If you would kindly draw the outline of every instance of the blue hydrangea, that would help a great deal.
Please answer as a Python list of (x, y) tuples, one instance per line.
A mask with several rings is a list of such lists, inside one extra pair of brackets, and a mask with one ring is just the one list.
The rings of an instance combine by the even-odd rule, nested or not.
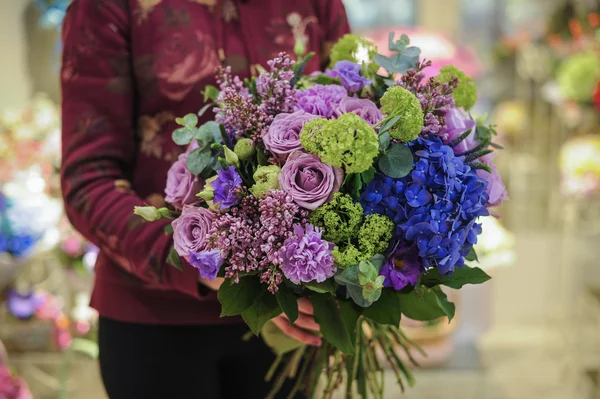
[(406, 245), (416, 245), (424, 267), (437, 267), (442, 275), (451, 274), (456, 267), (461, 267), (464, 263), (464, 258), (477, 241), (477, 237), (481, 232), (481, 226), (477, 222), (478, 217), (488, 215), (486, 204), (488, 200), (486, 189), (487, 182), (477, 176), (476, 171), (464, 163), (464, 157), (456, 157), (451, 147), (444, 145), (440, 139), (435, 137), (420, 138), (410, 144), (414, 159), (414, 169), (408, 176), (396, 180), (378, 173), (361, 194), (360, 203), (367, 215), (376, 213), (385, 215), (394, 221), (396, 227), (395, 238), (404, 241)]

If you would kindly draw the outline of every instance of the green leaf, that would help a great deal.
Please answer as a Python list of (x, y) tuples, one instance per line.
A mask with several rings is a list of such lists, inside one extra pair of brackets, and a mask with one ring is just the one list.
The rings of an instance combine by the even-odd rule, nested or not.
[(167, 224), (164, 228), (164, 232), (166, 236), (167, 235), (173, 233), (173, 228), (171, 224)]
[(364, 297), (364, 288), (359, 285), (346, 285), (346, 298), (350, 298), (357, 305), (363, 308), (367, 308), (372, 305), (373, 302), (368, 300)]
[(345, 325), (334, 297), (328, 294), (315, 294), (310, 297), (314, 310), (314, 316), (315, 320), (320, 326), (320, 331), (324, 338), (335, 347), (344, 353), (350, 355), (354, 355), (354, 343)]
[(298, 316), (298, 306), (297, 297), (286, 287), (282, 284), (276, 294), (276, 298), (281, 308), (288, 318), (292, 324), (297, 320)]
[(364, 310), (364, 316), (378, 323), (386, 325), (391, 325), (398, 327), (400, 323), (402, 311), (400, 306), (401, 298), (400, 294), (392, 288), (384, 288), (382, 293), (379, 299), (369, 307)]
[(371, 264), (373, 264), (377, 270), (377, 272), (379, 272), (381, 268), (386, 261), (385, 255), (377, 254), (370, 259)]
[(352, 180), (351, 188), (352, 187), (351, 193), (352, 197), (358, 200), (360, 197), (360, 191), (362, 188), (362, 179), (361, 174), (356, 173), (358, 174), (353, 174), (347, 175), (348, 178)]
[(343, 285), (353, 285), (360, 286), (358, 274), (359, 268), (358, 270), (358, 265), (354, 265), (345, 269), (340, 273), (335, 276), (334, 279), (338, 284)]
[(183, 271), (183, 269), (180, 258), (177, 252), (173, 246), (170, 251), (166, 261), (168, 265), (170, 265), (181, 271)]
[(282, 332), (276, 325), (268, 321), (262, 328), (261, 335), (266, 344), (278, 355), (282, 355), (290, 352), (304, 345), (295, 339), (290, 337)]
[(382, 287), (379, 287), (375, 281), (374, 281), (367, 284), (362, 287), (362, 296), (367, 302), (374, 303), (379, 299), (382, 293)]
[(413, 168), (413, 157), (409, 148), (399, 142), (391, 146), (389, 151), (379, 160), (379, 167), (382, 172), (389, 177), (394, 178), (401, 178), (409, 174)]
[(373, 59), (375, 63), (389, 72), (392, 68), (392, 61), (387, 57), (381, 54), (376, 54)]
[(376, 169), (373, 167), (370, 168), (364, 172), (361, 173), (362, 183), (365, 185), (369, 184), (374, 178), (375, 177)]
[(188, 169), (193, 175), (197, 175), (201, 174), (204, 169), (211, 163), (211, 152), (209, 148), (197, 148), (189, 154), (187, 158), (186, 165)]
[[(416, 287), (419, 288), (407, 294), (400, 294), (400, 306), (403, 314), (408, 317), (414, 320), (425, 321), (435, 320), (441, 317), (448, 316), (450, 320), (454, 315), (454, 304), (442, 299), (436, 292), (441, 290), (437, 287), (431, 289), (420, 287)], [(445, 296), (442, 291), (443, 296)]]
[(245, 278), (241, 278), (237, 284), (234, 279), (226, 279), (218, 291), (218, 298), (221, 305), (221, 317), (239, 315), (251, 307), (256, 299), (262, 291), (262, 287), (258, 278), (252, 277), (247, 277)]
[(191, 129), (187, 127), (182, 127), (175, 130), (172, 135), (172, 140), (178, 145), (188, 145), (191, 141), (194, 136), (195, 130), (196, 129)]
[(318, 75), (312, 79), (314, 83), (322, 85), (332, 85), (336, 84), (337, 85), (341, 85), (341, 83), (340, 79), (322, 74), (323, 75)]
[(334, 282), (330, 279), (327, 279), (327, 280), (321, 283), (313, 282), (303, 283), (303, 285), (312, 291), (323, 294), (323, 293), (327, 293), (334, 294), (335, 292), (335, 286)]
[(385, 152), (388, 148), (390, 145), (391, 140), (389, 132), (385, 132), (379, 136), (380, 147), (380, 151)]
[(257, 297), (252, 305), (242, 313), (242, 317), (255, 335), (259, 334), (266, 322), (279, 315), (282, 311), (275, 296), (266, 290), (262, 290), (262, 293)]
[(443, 311), (450, 321), (452, 320), (455, 314), (455, 306), (453, 302), (448, 301), (447, 295), (439, 288), (441, 287), (436, 287), (432, 289), (436, 297), (438, 305)]
[(357, 324), (358, 319), (363, 311), (363, 309), (350, 301), (344, 300), (339, 302), (339, 311), (343, 322), (350, 336), (351, 341), (356, 342)]
[(401, 118), (401, 116), (395, 116), (389, 119), (380, 127), (379, 132), (380, 135), (386, 132), (398, 122)]
[(491, 279), (483, 270), (477, 267), (470, 267), (465, 265), (460, 268), (455, 270), (451, 276), (440, 276), (439, 271), (435, 268), (428, 270), (427, 274), (421, 276), (421, 284), (422, 284), (428, 287), (433, 287), (439, 285), (444, 285), (455, 289), (459, 289), (468, 284), (481, 284)]
[(213, 86), (209, 85), (207, 85), (204, 90), (203, 93), (204, 98), (204, 102), (211, 100), (212, 102), (216, 102), (219, 94), (219, 89)]
[(194, 114), (186, 114), (183, 119), (184, 125), (185, 127), (194, 128), (197, 126), (198, 122), (198, 116)]
[(378, 271), (372, 263), (366, 261), (362, 261), (359, 263), (358, 278), (359, 282), (361, 286), (363, 286), (369, 283), (374, 281), (378, 276)]
[(465, 258), (467, 261), (475, 261), (479, 262), (479, 260), (476, 252), (474, 248), (471, 248), (470, 252), (468, 254)]
[(306, 66), (311, 59), (315, 56), (315, 55), (316, 54), (313, 52), (306, 54), (302, 59), (295, 63), (294, 68), (294, 76), (291, 82), (290, 82), (293, 88), (302, 75)]
[(97, 343), (91, 340), (79, 338), (74, 338), (71, 344), (70, 349), (76, 352), (82, 353), (92, 359), (97, 359), (99, 354), (99, 348)]

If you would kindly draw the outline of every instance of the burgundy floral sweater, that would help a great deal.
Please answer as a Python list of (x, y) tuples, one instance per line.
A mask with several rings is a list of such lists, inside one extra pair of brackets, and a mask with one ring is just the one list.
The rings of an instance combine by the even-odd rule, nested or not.
[[(202, 91), (205, 85), (214, 83), (214, 72), (220, 64), (230, 65), (234, 73), (247, 77), (257, 64), (266, 65), (266, 61), (282, 51), (291, 53), (295, 40), (302, 40), (309, 51), (325, 55), (328, 46), (349, 31), (342, 0), (74, 0), (68, 11), (63, 30), (64, 51), (61, 75), (62, 91), (63, 142), (62, 185), (68, 216), (76, 228), (87, 238), (102, 249), (97, 264), (92, 304), (102, 316), (128, 322), (162, 324), (207, 324), (227, 322), (218, 318), (220, 310), (215, 293), (203, 293), (199, 287), (197, 270), (186, 264), (183, 273), (165, 263), (173, 238), (164, 234), (164, 223), (146, 223), (132, 213), (134, 206), (163, 204), (167, 170), (183, 149), (173, 144), (170, 136), (175, 127), (174, 118), (200, 109), (203, 105)], [(318, 56), (308, 65), (307, 72), (317, 70), (323, 59)]]

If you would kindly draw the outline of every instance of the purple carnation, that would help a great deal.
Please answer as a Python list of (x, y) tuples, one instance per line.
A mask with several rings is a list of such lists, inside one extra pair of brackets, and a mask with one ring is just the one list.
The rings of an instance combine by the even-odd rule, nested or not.
[(189, 258), (190, 258), (189, 262), (193, 267), (197, 268), (201, 277), (213, 281), (216, 277), (224, 261), (220, 254), (220, 250), (212, 250), (210, 251), (204, 251), (199, 253), (189, 252)]
[(334, 244), (324, 240), (321, 238), (322, 230), (308, 223), (304, 228), (298, 224), (295, 228), (293, 236), (288, 238), (284, 243), (280, 253), (283, 262), (281, 268), (284, 274), (292, 283), (297, 284), (315, 281), (320, 283), (333, 276), (335, 272), (334, 261), (332, 254)]
[(375, 103), (368, 99), (363, 99), (348, 97), (342, 100), (335, 108), (335, 116), (338, 117), (344, 114), (352, 112), (355, 113), (372, 126), (374, 126), (378, 123), (383, 120), (383, 116), (381, 112), (377, 107)]
[(291, 152), (298, 150), (302, 150), (302, 146), (300, 142), (300, 133), (305, 123), (316, 117), (301, 110), (300, 110), (293, 113), (284, 113), (277, 115), (268, 130), (263, 136), (263, 142), (266, 149), (272, 153), (280, 161), (285, 161)]
[(337, 62), (333, 70), (335, 72), (338, 74), (342, 84), (347, 91), (352, 93), (360, 91), (363, 87), (372, 83), (372, 81), (360, 75), (361, 69), (360, 65), (350, 61), (346, 60), (341, 61)]
[(234, 189), (242, 184), (242, 180), (240, 176), (236, 171), (234, 166), (231, 166), (227, 169), (219, 170), (217, 173), (217, 178), (211, 184), (214, 190), (214, 202), (219, 204), (219, 209), (225, 209), (230, 208), (239, 202), (239, 198), (234, 191)]
[(175, 208), (180, 209), (185, 205), (191, 205), (199, 203), (200, 199), (196, 197), (196, 194), (201, 191), (204, 185), (204, 181), (196, 176), (192, 175), (187, 168), (186, 164), (188, 152), (180, 155), (178, 159), (170, 168), (167, 175), (167, 181), (165, 191), (165, 201), (173, 205)]
[(417, 248), (406, 248), (399, 243), (390, 256), (388, 260), (382, 267), (379, 274), (385, 277), (384, 287), (392, 287), (396, 290), (401, 290), (409, 285), (415, 286), (421, 274), (421, 264), (419, 260)]
[(296, 110), (303, 110), (313, 115), (322, 116), (328, 118), (332, 116), (334, 111), (334, 107), (347, 97), (346, 89), (337, 85), (318, 85), (296, 92), (296, 98), (298, 102), (296, 106)]

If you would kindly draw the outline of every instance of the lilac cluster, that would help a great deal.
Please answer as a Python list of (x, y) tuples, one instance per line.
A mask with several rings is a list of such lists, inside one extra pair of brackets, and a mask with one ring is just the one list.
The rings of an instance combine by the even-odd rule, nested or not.
[(415, 69), (411, 69), (404, 75), (400, 79), (397, 84), (412, 92), (416, 96), (420, 103), (424, 113), (424, 127), (421, 133), (422, 135), (431, 134), (444, 138), (442, 132), (446, 129), (445, 114), (455, 106), (454, 100), (452, 96), (453, 91), (459, 82), (455, 79), (447, 83), (441, 83), (433, 77), (429, 79), (424, 83), (421, 82), (425, 76), (423, 69), (431, 65), (430, 61), (418, 63)]
[(235, 86), (231, 86), (223, 89), (219, 97), (219, 106), (214, 109), (216, 116), (216, 121), (223, 124), (228, 132), (234, 136), (248, 135), (252, 138), (259, 138), (265, 132), (273, 117), (257, 104), (248, 96), (244, 92), (240, 92), (239, 88)]
[(269, 285), (269, 291), (276, 292), (282, 280), (281, 273), (278, 268), (282, 261), (279, 251), (286, 239), (292, 235), (296, 225), (304, 226), (307, 222), (308, 212), (300, 208), (288, 194), (278, 190), (272, 190), (261, 200), (252, 195), (247, 195), (242, 198), (237, 206), (230, 209), (228, 213), (221, 213), (216, 215), (207, 237), (207, 250), (218, 249), (222, 258), (227, 262), (225, 277), (238, 279), (239, 273), (262, 271), (261, 280)]
[(488, 215), (487, 203), (486, 182), (459, 157), (455, 156), (452, 148), (446, 145), (437, 137), (419, 138), (410, 144), (415, 159), (413, 172), (402, 179), (394, 179), (378, 174), (361, 195), (360, 202), (367, 215), (375, 213), (386, 215), (396, 224), (396, 238), (403, 241), (406, 247), (415, 246), (424, 267), (437, 267), (442, 275), (451, 274), (455, 268), (463, 266), (465, 257), (477, 240), (477, 235), (481, 233), (481, 226), (476, 222), (478, 217)]
[(266, 62), (270, 68), (270, 72), (262, 73), (256, 80), (256, 89), (262, 100), (261, 106), (267, 114), (273, 116), (282, 113), (289, 113), (293, 112), (296, 104), (296, 91), (291, 82), (294, 76), (293, 67), (295, 62), (289, 58), (287, 54), (283, 52), (273, 59)]
[(336, 85), (321, 85), (317, 84), (312, 87), (296, 93), (297, 105), (295, 110), (302, 110), (310, 114), (327, 118), (331, 118), (334, 113), (336, 107), (343, 99), (347, 97), (347, 92), (344, 87)]

